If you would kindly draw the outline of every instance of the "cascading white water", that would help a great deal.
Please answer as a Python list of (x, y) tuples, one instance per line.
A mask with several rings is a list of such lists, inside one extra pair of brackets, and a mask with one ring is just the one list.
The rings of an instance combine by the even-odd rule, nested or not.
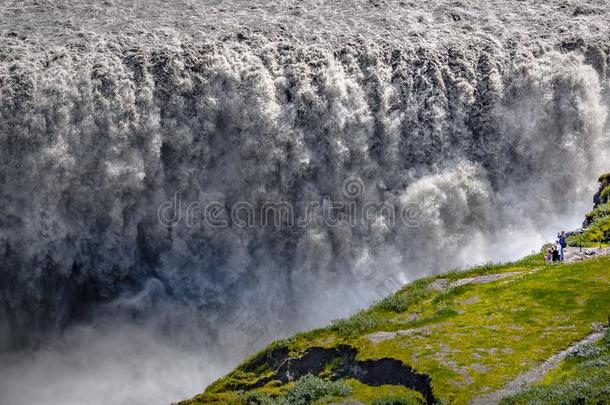
[[(0, 212), (0, 335), (4, 351), (58, 340), (75, 341), (74, 357), (89, 345), (103, 352), (107, 342), (91, 333), (86, 341), (74, 325), (108, 331), (109, 325), (139, 325), (141, 330), (154, 330), (177, 347), (201, 348), (205, 354), (227, 353), (232, 360), (274, 337), (322, 323), (365, 305), (418, 276), (481, 262), (514, 258), (535, 249), (554, 227), (580, 216), (592, 194), (592, 184), (608, 158), (606, 62), (608, 51), (599, 45), (583, 43), (571, 49), (535, 49), (519, 45), (493, 46), (459, 41), (449, 46), (430, 46), (355, 39), (316, 45), (285, 37), (235, 34), (224, 39), (194, 40), (195, 36), (171, 34), (155, 37), (143, 32), (128, 39), (108, 33), (74, 35), (58, 45), (41, 50), (42, 41), (6, 31), (0, 39)], [(244, 202), (258, 213), (268, 202), (287, 204), (297, 219), (310, 215), (307, 225), (262, 224), (259, 217), (249, 226), (239, 226), (230, 212)], [(329, 225), (324, 201), (362, 209), (367, 203), (384, 204), (411, 217), (391, 222), (387, 211), (377, 211), (364, 220), (343, 217)], [(214, 203), (223, 226), (189, 220), (192, 204)], [(11, 360), (13, 385), (26, 367), (36, 368), (36, 360)], [(161, 363), (186, 358), (176, 351), (160, 355)], [(131, 402), (150, 397), (126, 395), (115, 400)], [(174, 222), (163, 222), (169, 208)], [(184, 396), (197, 386), (197, 381), (185, 388)], [(15, 401), (15, 388), (6, 398)], [(156, 391), (145, 384), (140, 390)]]

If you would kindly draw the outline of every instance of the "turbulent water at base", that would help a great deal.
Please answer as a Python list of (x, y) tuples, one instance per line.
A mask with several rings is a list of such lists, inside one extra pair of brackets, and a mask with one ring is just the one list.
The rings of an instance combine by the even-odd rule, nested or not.
[[(54, 29), (71, 35), (47, 38), (8, 29), (5, 21), (0, 38), (0, 343), (4, 354), (1, 360), (0, 404), (44, 399), (53, 403), (164, 403), (194, 394), (246, 354), (274, 338), (327, 322), (369, 304), (418, 276), (482, 262), (513, 259), (534, 250), (560, 226), (573, 225), (589, 205), (594, 181), (608, 159), (608, 48), (601, 41), (551, 38), (545, 43), (451, 39), (442, 44), (374, 40), (358, 34), (318, 44), (282, 34), (231, 32), (224, 37), (142, 30), (127, 36), (111, 32), (72, 31), (68, 24)], [(243, 202), (258, 211), (268, 202), (289, 204), (297, 218), (310, 214), (310, 223), (240, 226), (229, 210)], [(385, 210), (353, 223), (345, 216), (330, 224), (325, 219), (328, 200), (360, 209), (368, 203), (385, 204), (409, 215), (409, 221), (392, 221)], [(213, 203), (222, 227), (187, 220), (192, 202)], [(174, 210), (172, 224), (163, 221), (168, 206)]]

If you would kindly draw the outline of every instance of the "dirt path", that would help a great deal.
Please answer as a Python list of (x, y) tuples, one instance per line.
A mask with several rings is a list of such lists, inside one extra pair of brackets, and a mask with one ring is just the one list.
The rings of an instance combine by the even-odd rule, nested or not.
[(400, 336), (409, 336), (421, 333), (429, 334), (433, 330), (441, 326), (445, 325), (445, 322), (440, 324), (434, 324), (416, 328), (395, 331), (391, 332), (387, 332), (383, 331), (372, 333), (365, 336), (369, 341), (376, 344), (382, 342), (386, 340), (390, 340)]
[(537, 270), (526, 272), (511, 272), (495, 274), (484, 275), (473, 277), (468, 277), (456, 280), (450, 283), (449, 280), (441, 278), (436, 280), (429, 285), (428, 289), (436, 291), (440, 291), (448, 289), (452, 289), (461, 286), (469, 284), (481, 284), (490, 283), (501, 279), (523, 274), (529, 274), (536, 271), (538, 271), (541, 269), (535, 269)]
[[(584, 345), (596, 342), (604, 337), (604, 328), (600, 326), (600, 328), (583, 339), (574, 343), (566, 349), (552, 356), (536, 367), (516, 377), (499, 390), (474, 398), (469, 405), (491, 405), (498, 404), (503, 398), (516, 393), (528, 385), (537, 382), (547, 373), (558, 366), (561, 361)], [(482, 284), (518, 275), (535, 273), (543, 269), (537, 268), (531, 271), (502, 273), (463, 278), (451, 282), (447, 279), (437, 279), (428, 286), (429, 290), (440, 291), (449, 290), (464, 285), (477, 283)], [(432, 330), (441, 325), (435, 324), (417, 328), (387, 332), (382, 331), (369, 334), (365, 337), (375, 344), (386, 340), (393, 339), (399, 336), (407, 336), (419, 333), (432, 333)], [(582, 253), (579, 248), (565, 248), (565, 263), (573, 263), (591, 258), (610, 254), (610, 248), (599, 249), (591, 248), (583, 249)]]
[(579, 348), (584, 345), (598, 341), (604, 336), (603, 330), (592, 333), (585, 338), (573, 344), (568, 348), (561, 352), (556, 354), (548, 359), (538, 366), (520, 375), (508, 383), (501, 389), (497, 391), (474, 398), (469, 405), (491, 405), (498, 404), (501, 399), (518, 392), (528, 385), (536, 382), (542, 379), (545, 374), (558, 366), (560, 362)]

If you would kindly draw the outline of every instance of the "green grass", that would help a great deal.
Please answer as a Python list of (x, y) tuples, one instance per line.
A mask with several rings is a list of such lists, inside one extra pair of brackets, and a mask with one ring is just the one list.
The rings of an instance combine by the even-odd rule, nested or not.
[(589, 247), (610, 244), (610, 172), (600, 176), (598, 180), (600, 184), (599, 193), (600, 202), (594, 209), (586, 214), (586, 222), (588, 226), (583, 234), (569, 237), (567, 242), (571, 246), (580, 246)]
[[(358, 360), (392, 357), (402, 361), (419, 372), (430, 375), (435, 395), (443, 401), (454, 404), (466, 404), (474, 397), (500, 388), (509, 380), (591, 333), (591, 322), (606, 322), (610, 307), (610, 257), (602, 257), (579, 263), (545, 266), (542, 254), (536, 254), (514, 263), (481, 266), (462, 272), (454, 272), (440, 276), (424, 278), (406, 286), (396, 294), (348, 318), (336, 321), (328, 327), (305, 332), (273, 344), (209, 387), (205, 393), (195, 398), (192, 403), (245, 403), (243, 394), (237, 387), (250, 384), (273, 373), (259, 360), (271, 350), (284, 347), (293, 357), (314, 346), (333, 347), (344, 343), (358, 349)], [(347, 381), (351, 388), (349, 397), (370, 405), (375, 400), (392, 400), (403, 396), (405, 401), (418, 401), (418, 394), (401, 387), (393, 387), (405, 392), (382, 392), (379, 387), (369, 387), (355, 381)], [(434, 291), (427, 287), (436, 279), (442, 277), (450, 282), (466, 277), (510, 272), (521, 273), (486, 284), (469, 284), (447, 291)], [(285, 397), (292, 386), (274, 382), (254, 391), (275, 398)], [(389, 332), (411, 330), (378, 342), (370, 341), (368, 334), (380, 331)]]
[(399, 404), (405, 403), (412, 405), (417, 405), (425, 403), (424, 399), (420, 393), (413, 391), (401, 386), (384, 385), (377, 387), (373, 387), (363, 384), (358, 381), (350, 379), (346, 382), (352, 387), (352, 393), (351, 398), (362, 403), (376, 405), (385, 403), (390, 404), (394, 401)]
[(278, 405), (307, 405), (313, 402), (327, 402), (324, 400), (332, 400), (350, 395), (352, 391), (351, 387), (342, 381), (327, 381), (311, 375), (308, 375), (299, 379), (291, 389), (284, 395), (275, 401)]
[(595, 208), (591, 211), (586, 214), (586, 218), (589, 222), (593, 222), (604, 217), (610, 216), (610, 203), (606, 202), (606, 203), (600, 205)]
[(610, 332), (607, 332), (606, 339), (595, 345), (588, 345), (576, 354), (563, 361), (558, 368), (548, 373), (544, 380), (539, 383), (527, 388), (513, 396), (503, 399), (501, 405), (552, 405), (559, 404), (563, 405), (602, 404), (610, 404)]
[(342, 337), (347, 338), (358, 336), (368, 331), (375, 330), (379, 328), (384, 321), (383, 317), (376, 313), (371, 311), (362, 311), (348, 318), (336, 320), (332, 322), (332, 330)]
[(375, 308), (384, 311), (400, 313), (407, 311), (411, 306), (425, 297), (427, 293), (425, 288), (428, 285), (424, 283), (414, 283), (412, 287), (407, 291), (389, 296), (376, 305)]
[[(591, 322), (604, 320), (610, 305), (608, 266), (610, 261), (606, 259), (579, 265), (557, 266), (527, 275), (513, 277), (490, 284), (462, 286), (448, 294), (442, 294), (422, 303), (418, 309), (424, 319), (418, 327), (431, 326), (430, 330), (411, 336), (402, 336), (376, 345), (365, 339), (359, 339), (355, 346), (360, 349), (360, 358), (376, 358), (390, 356), (403, 360), (406, 364), (415, 365), (418, 371), (432, 375), (435, 393), (453, 403), (466, 403), (475, 393), (500, 388), (506, 380), (530, 368), (589, 332)], [(451, 305), (456, 313), (441, 319), (437, 319), (438, 305)]]

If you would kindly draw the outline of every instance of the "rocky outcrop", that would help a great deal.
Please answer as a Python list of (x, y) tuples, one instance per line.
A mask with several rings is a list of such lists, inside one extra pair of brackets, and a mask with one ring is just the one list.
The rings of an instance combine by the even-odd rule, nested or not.
[(610, 173), (607, 173), (600, 176), (599, 179), (600, 187), (598, 192), (594, 196), (594, 208), (596, 208), (600, 205), (610, 202)]
[(583, 224), (583, 228), (587, 228), (596, 218), (598, 215), (597, 209), (603, 205), (610, 202), (610, 173), (605, 173), (600, 176), (598, 180), (599, 184), (599, 189), (594, 195), (593, 200), (594, 206), (592, 211), (586, 214), (585, 220)]
[[(279, 381), (285, 384), (309, 374), (317, 376), (325, 370), (329, 370), (331, 374), (331, 379), (336, 380), (344, 378), (353, 378), (365, 384), (373, 386), (390, 385), (400, 385), (421, 393), (428, 404), (435, 404), (435, 399), (431, 385), (431, 379), (428, 375), (419, 373), (399, 360), (388, 358), (361, 360), (355, 359), (358, 353), (356, 349), (346, 345), (341, 345), (333, 348), (313, 347), (308, 349), (299, 357), (285, 359), (272, 376), (260, 379), (254, 384), (235, 387), (239, 389), (251, 389), (261, 387), (273, 381)], [(266, 355), (247, 368), (256, 368), (263, 364), (272, 367), (277, 365), (277, 359), (285, 354), (281, 349), (272, 351), (270, 355)]]

